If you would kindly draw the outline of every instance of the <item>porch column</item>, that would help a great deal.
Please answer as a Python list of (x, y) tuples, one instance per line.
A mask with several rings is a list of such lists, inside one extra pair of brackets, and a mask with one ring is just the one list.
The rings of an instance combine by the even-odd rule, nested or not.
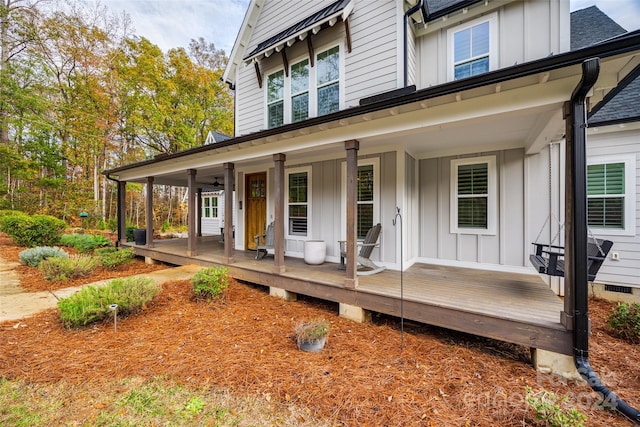
[(223, 262), (226, 264), (231, 264), (234, 260), (234, 247), (233, 230), (235, 225), (233, 222), (233, 203), (234, 181), (234, 173), (235, 175), (234, 163), (224, 163), (224, 198), (225, 203), (224, 210), (224, 218), (225, 222), (224, 231), (224, 247)]
[(126, 181), (118, 181), (117, 192), (117, 212), (118, 234), (117, 238), (120, 243), (126, 243)]
[(197, 236), (200, 237), (202, 236), (202, 188), (198, 188), (197, 191), (197, 203), (196, 207), (197, 213)]
[(275, 207), (274, 230), (274, 260), (273, 273), (285, 273), (284, 252), (284, 218), (285, 188), (285, 179), (284, 166), (286, 158), (285, 154), (280, 153), (272, 155), (275, 165), (275, 173), (274, 177), (275, 191), (274, 199)]
[(359, 141), (354, 140), (345, 141), (346, 157), (346, 266), (345, 287), (350, 288), (356, 288), (358, 283), (357, 274), (356, 243), (357, 239), (357, 177), (358, 163), (357, 158), (359, 146)]
[(187, 256), (196, 256), (196, 221), (197, 223), (196, 214), (196, 203), (195, 198), (196, 194), (195, 187), (196, 183), (195, 179), (197, 170), (193, 169), (189, 169), (188, 172), (188, 233), (187, 252)]
[(146, 191), (147, 189), (146, 206), (146, 247), (151, 248), (154, 246), (153, 243), (153, 188), (154, 176), (147, 177)]

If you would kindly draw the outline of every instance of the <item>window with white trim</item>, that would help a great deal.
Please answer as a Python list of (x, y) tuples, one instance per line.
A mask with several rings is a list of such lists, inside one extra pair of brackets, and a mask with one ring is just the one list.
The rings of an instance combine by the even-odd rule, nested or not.
[(311, 68), (309, 58), (295, 61), (290, 67), (288, 78), (282, 69), (266, 75), (266, 127), (271, 128), (317, 116), (328, 114), (339, 110), (342, 101), (341, 88), (342, 65), (340, 59), (340, 46), (335, 46), (317, 53), (315, 57), (315, 66)]
[(587, 169), (587, 193), (588, 225), (594, 233), (609, 234), (635, 235), (635, 155), (628, 156), (608, 156), (589, 159)]
[(267, 98), (268, 124), (269, 128), (280, 126), (284, 123), (284, 71), (282, 70), (272, 74), (267, 77)]
[(202, 201), (202, 218), (218, 218), (218, 196), (216, 195), (214, 196), (203, 196)]
[(497, 178), (495, 156), (486, 156), (477, 158), (457, 159), (451, 161), (451, 233), (472, 234), (495, 234), (497, 218)]
[(497, 16), (493, 14), (487, 17), (483, 17), (448, 30), (448, 51), (449, 65), (448, 70), (449, 80), (457, 80), (485, 73), (497, 67)]
[(287, 234), (290, 236), (308, 236), (310, 224), (311, 183), (311, 167), (299, 168), (287, 170), (286, 188), (287, 200), (286, 214)]
[[(380, 158), (367, 158), (358, 161), (358, 167), (356, 179), (357, 193), (357, 216), (356, 231), (358, 240), (364, 240), (369, 229), (380, 221)], [(342, 200), (341, 211), (346, 213), (346, 162), (342, 162)], [(341, 234), (346, 236), (346, 215), (341, 215)]]

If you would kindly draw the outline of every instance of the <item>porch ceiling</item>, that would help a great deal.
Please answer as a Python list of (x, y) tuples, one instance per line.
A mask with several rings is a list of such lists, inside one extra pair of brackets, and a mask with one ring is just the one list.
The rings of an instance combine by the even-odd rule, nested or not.
[[(196, 180), (200, 188), (210, 188), (216, 177), (221, 183), (224, 162), (233, 162), (237, 168), (252, 169), (271, 164), (273, 154), (286, 153), (287, 163), (345, 157), (344, 141), (354, 139), (360, 140), (360, 154), (364, 155), (387, 150), (404, 150), (416, 158), (426, 158), (520, 147), (530, 153), (537, 152), (549, 142), (562, 138), (564, 133), (563, 104), (570, 96), (581, 76), (580, 64), (576, 64), (491, 83), (480, 84), (458, 91), (446, 90), (451, 84), (422, 90), (410, 96), (352, 108), (327, 116), (325, 120), (310, 120), (276, 129), (238, 137), (226, 143), (204, 147), (169, 156), (165, 159), (145, 162), (114, 170), (119, 179), (130, 182), (145, 182), (148, 176), (155, 176), (155, 184), (187, 186), (187, 169), (197, 169)], [(591, 97), (591, 105), (595, 104), (640, 62), (640, 55), (635, 51), (631, 54), (623, 54), (602, 59), (600, 76)]]

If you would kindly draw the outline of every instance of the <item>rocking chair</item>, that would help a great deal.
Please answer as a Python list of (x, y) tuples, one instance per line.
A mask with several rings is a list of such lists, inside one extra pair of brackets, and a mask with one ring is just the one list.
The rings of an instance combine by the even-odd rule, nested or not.
[[(376, 243), (378, 239), (381, 229), (381, 224), (379, 223), (369, 229), (363, 242), (357, 242), (357, 245), (361, 247), (360, 251), (357, 256), (357, 263), (368, 270), (362, 270), (358, 269), (357, 275), (371, 275), (383, 271), (386, 267), (376, 265), (370, 258), (372, 252), (375, 247), (379, 247), (379, 243)], [(339, 269), (347, 269), (344, 261), (346, 257), (346, 241), (339, 241), (340, 247), (340, 264)]]
[(274, 223), (272, 222), (268, 225), (264, 234), (254, 236), (255, 241), (256, 245), (256, 260), (259, 260), (268, 254), (268, 249), (274, 249)]

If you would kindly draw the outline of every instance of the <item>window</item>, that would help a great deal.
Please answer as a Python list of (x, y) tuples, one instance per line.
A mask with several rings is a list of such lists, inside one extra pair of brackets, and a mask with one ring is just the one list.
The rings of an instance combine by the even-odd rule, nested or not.
[[(364, 240), (369, 229), (380, 221), (380, 160), (378, 157), (359, 160), (356, 180), (357, 202), (357, 218), (356, 227), (357, 239)], [(346, 212), (346, 161), (342, 165), (342, 191), (341, 212)], [(346, 215), (341, 215), (341, 235), (346, 236)]]
[(291, 68), (291, 100), (292, 122), (303, 120), (309, 117), (309, 61), (305, 59), (305, 60), (293, 65)]
[(590, 159), (587, 168), (587, 191), (588, 225), (596, 233), (635, 235), (635, 196), (634, 192), (635, 186), (635, 155), (629, 156), (609, 156)]
[(318, 115), (325, 115), (339, 110), (339, 79), (340, 75), (339, 60), (339, 49), (337, 46), (333, 48), (321, 53), (317, 57), (317, 87)]
[(283, 70), (279, 70), (267, 75), (266, 84), (266, 127), (271, 128), (317, 116), (339, 111), (342, 99), (340, 86), (341, 77), (340, 46), (335, 46), (329, 49), (319, 52), (315, 58), (315, 66), (311, 67), (309, 58), (305, 58), (294, 63), (290, 66), (288, 78)]
[(311, 172), (310, 168), (298, 168), (298, 169), (287, 171), (286, 192), (288, 196), (287, 203), (287, 213), (288, 235), (293, 236), (308, 236), (310, 206), (310, 178)]
[(497, 38), (497, 19), (495, 14), (489, 16), (488, 19), (484, 17), (470, 22), (458, 27), (449, 30), (448, 36), (449, 40), (449, 51), (450, 65), (449, 74), (450, 80), (454, 80), (461, 79), (485, 73), (496, 68), (497, 60), (496, 62), (497, 50), (495, 46)]
[(485, 157), (453, 160), (451, 164), (451, 232), (467, 234), (495, 234), (496, 214), (497, 210), (496, 201), (496, 182), (495, 159), (494, 155)]
[(374, 224), (373, 216), (374, 210), (374, 169), (372, 164), (367, 165), (358, 166), (357, 186), (357, 235), (358, 239), (364, 239), (368, 231)]
[(270, 128), (279, 126), (284, 123), (284, 71), (282, 70), (267, 76), (267, 99), (268, 121), (268, 127)]
[(202, 218), (218, 218), (218, 196), (203, 196), (202, 213)]

